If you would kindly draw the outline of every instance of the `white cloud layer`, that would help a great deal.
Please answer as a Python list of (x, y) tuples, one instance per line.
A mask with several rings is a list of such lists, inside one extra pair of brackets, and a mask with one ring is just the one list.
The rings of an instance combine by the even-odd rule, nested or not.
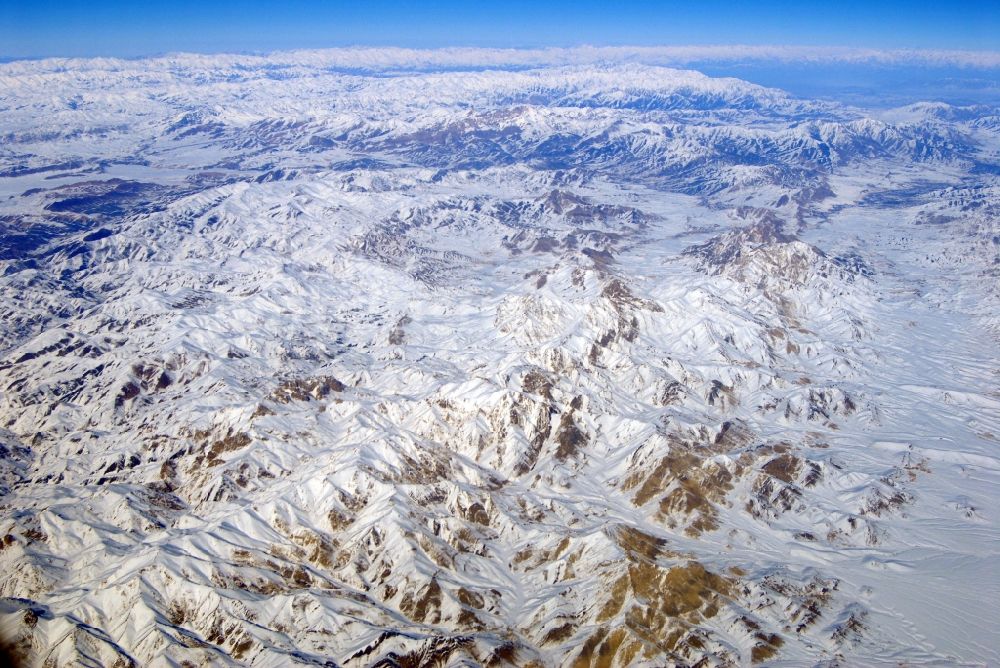
[[(411, 49), (391, 47), (357, 47), (275, 52), (263, 55), (221, 54), (173, 54), (143, 60), (153, 67), (295, 67), (299, 66), (371, 71), (482, 68), (516, 68), (604, 63), (639, 63), (652, 65), (681, 66), (697, 63), (760, 63), (843, 64), (884, 66), (951, 67), (986, 69), (1000, 69), (1000, 51), (898, 49), (894, 50), (840, 47), (721, 45), (694, 46), (614, 47), (584, 46), (568, 48), (515, 49), (455, 48), (429, 49)], [(132, 68), (137, 61), (109, 58), (79, 59), (60, 58), (37, 61), (20, 61), (0, 66), (9, 73), (26, 66), (33, 70), (70, 68), (101, 69)]]

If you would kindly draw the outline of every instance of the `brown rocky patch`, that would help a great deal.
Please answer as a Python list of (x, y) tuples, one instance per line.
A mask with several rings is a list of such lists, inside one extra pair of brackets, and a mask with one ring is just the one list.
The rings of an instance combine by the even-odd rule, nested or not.
[(436, 579), (432, 578), (428, 584), (418, 593), (407, 592), (400, 602), (400, 610), (410, 619), (417, 622), (437, 624), (441, 619), (440, 611), (442, 600), (442, 590)]
[(627, 665), (641, 649), (645, 658), (695, 656), (705, 645), (705, 636), (697, 627), (717, 614), (737, 592), (734, 580), (709, 571), (696, 560), (666, 568), (647, 561), (630, 562), (627, 571), (614, 582), (596, 618), (601, 623), (618, 618), (620, 625), (613, 632), (605, 625), (586, 642), (577, 657), (577, 665)]
[(791, 453), (785, 453), (768, 461), (762, 468), (764, 472), (786, 483), (791, 483), (796, 480), (800, 472), (802, 463), (800, 459)]
[[(190, 470), (196, 470), (202, 466), (213, 467), (223, 463), (221, 455), (247, 447), (253, 440), (248, 433), (229, 428), (222, 437), (215, 440), (200, 454), (196, 457)], [(197, 431), (192, 435), (196, 441), (205, 441), (212, 437), (212, 431)]]
[(332, 393), (339, 393), (345, 391), (345, 385), (333, 376), (324, 376), (315, 378), (293, 379), (284, 381), (272, 392), (269, 398), (278, 403), (286, 404), (295, 401), (301, 401), (320, 400), (327, 397)]
[(555, 454), (556, 458), (560, 461), (564, 461), (578, 453), (580, 449), (584, 447), (588, 444), (589, 440), (588, 436), (577, 426), (571, 411), (563, 414), (560, 421), (559, 429), (556, 436), (557, 448)]
[(534, 369), (526, 373), (522, 381), (522, 390), (527, 393), (539, 395), (551, 401), (552, 397), (551, 392), (553, 388), (552, 382), (539, 370)]

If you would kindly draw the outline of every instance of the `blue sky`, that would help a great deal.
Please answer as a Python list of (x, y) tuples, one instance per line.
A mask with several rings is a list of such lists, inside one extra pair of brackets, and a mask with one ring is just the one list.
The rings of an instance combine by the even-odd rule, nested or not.
[(893, 1), (843, 2), (814, 0), (753, 2), (708, 0), (685, 2), (625, 2), (584, 0), (547, 2), (450, 0), (419, 2), (380, 0), (327, 1), (189, 0), (128, 2), (120, 0), (0, 0), (0, 57), (73, 56), (142, 56), (175, 51), (218, 52), (262, 52), (282, 49), (356, 45), (532, 47), (536, 46), (694, 44), (786, 44), (891, 48), (928, 48), (1000, 50), (1000, 0), (955, 2)]

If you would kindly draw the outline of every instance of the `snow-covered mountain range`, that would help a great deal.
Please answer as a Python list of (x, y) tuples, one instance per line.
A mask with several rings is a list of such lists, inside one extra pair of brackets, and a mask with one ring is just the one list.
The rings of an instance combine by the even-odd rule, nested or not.
[(992, 665), (1000, 657), (1000, 109), (927, 103), (880, 112), (806, 100), (737, 80), (635, 63), (425, 71), (395, 67), (359, 50), (354, 69), (342, 53), (300, 53), (279, 58), (183, 56), (150, 60), (59, 60), (0, 64), (0, 603), (0, 631), (15, 652), (37, 665), (489, 666)]

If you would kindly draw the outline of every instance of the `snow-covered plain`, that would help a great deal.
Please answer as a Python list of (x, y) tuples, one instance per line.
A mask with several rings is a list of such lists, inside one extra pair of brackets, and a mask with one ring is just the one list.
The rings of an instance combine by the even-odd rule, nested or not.
[(805, 100), (743, 82), (635, 63), (415, 71), (373, 51), (276, 55), (21, 62), (0, 65), (0, 630), (15, 651), (39, 665), (791, 665), (997, 665), (1000, 654), (1000, 109), (926, 104), (879, 112)]

